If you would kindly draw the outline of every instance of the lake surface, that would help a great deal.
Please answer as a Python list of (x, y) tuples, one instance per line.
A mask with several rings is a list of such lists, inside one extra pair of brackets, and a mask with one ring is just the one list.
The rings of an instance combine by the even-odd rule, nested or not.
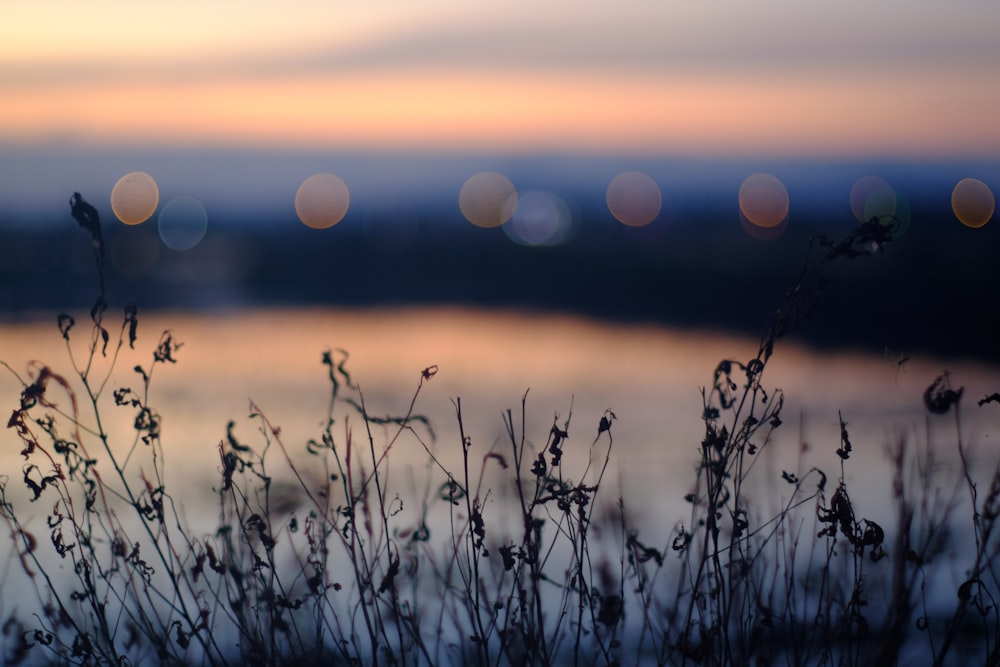
[[(249, 419), (250, 400), (281, 430), (283, 441), (295, 460), (304, 461), (306, 442), (322, 433), (330, 392), (327, 370), (320, 362), (323, 351), (339, 348), (350, 352), (347, 368), (361, 389), (370, 415), (405, 415), (424, 369), (436, 365), (437, 373), (421, 388), (414, 411), (430, 418), (437, 440), (426, 439), (445, 465), (458, 465), (461, 449), (454, 399), (461, 399), (464, 426), (477, 458), (492, 450), (509, 454), (502, 415), (509, 408), (520, 426), (521, 399), (526, 394), (527, 439), (541, 448), (557, 414), (560, 427), (571, 416), (566, 456), (583, 466), (601, 416), (612, 410), (614, 444), (606, 500), (623, 494), (635, 521), (658, 533), (686, 516), (682, 498), (690, 489), (703, 431), (701, 387), (711, 386), (713, 370), (721, 359), (749, 360), (757, 353), (758, 341), (713, 332), (605, 324), (591, 320), (510, 312), (420, 308), (371, 310), (248, 310), (196, 316), (180, 313), (140, 314), (136, 350), (125, 347), (106, 388), (105, 418), (115, 451), (126, 451), (133, 439), (131, 411), (113, 406), (110, 391), (121, 386), (139, 387), (134, 365), (148, 366), (161, 331), (169, 329), (182, 344), (175, 363), (156, 367), (149, 402), (161, 415), (168, 485), (191, 513), (211, 498), (219, 476), (218, 446), (231, 419), (236, 422), (234, 434), (249, 445), (263, 445), (258, 422)], [(764, 375), (764, 386), (785, 391), (784, 423), (765, 452), (766, 471), (758, 472), (767, 487), (783, 470), (796, 471), (818, 464), (835, 480), (839, 474), (839, 412), (847, 422), (856, 451), (845, 472), (864, 508), (867, 498), (873, 519), (888, 508), (891, 473), (884, 447), (903, 436), (915, 444), (934, 440), (943, 458), (951, 458), (955, 445), (954, 417), (929, 417), (920, 398), (927, 385), (946, 368), (955, 386), (965, 386), (962, 419), (965, 443), (990, 474), (1000, 454), (1000, 408), (993, 403), (978, 408), (973, 401), (1000, 389), (999, 369), (978, 362), (913, 358), (901, 363), (896, 352), (818, 354), (791, 341), (780, 340)], [(28, 361), (39, 360), (72, 381), (66, 348), (54, 321), (2, 325), (0, 358), (23, 377)], [(416, 442), (405, 442), (390, 453), (394, 470), (424, 466), (428, 456)], [(20, 443), (12, 429), (4, 430), (0, 463), (11, 477), (18, 476)], [(5, 368), (0, 375), (0, 395), (11, 410), (17, 405), (21, 387)], [(77, 360), (84, 358), (87, 332), (85, 314), (71, 334)], [(109, 316), (109, 328), (116, 334), (118, 321)], [(84, 408), (84, 423), (94, 423)]]
[[(393, 530), (419, 525), (422, 500), (435, 497), (446, 476), (429, 461), (423, 442), (446, 469), (462, 476), (462, 442), (455, 408), (460, 399), (465, 436), (469, 437), (472, 484), (487, 470), (481, 490), (492, 546), (518, 530), (509, 481), (487, 455), (511, 456), (503, 415), (509, 408), (519, 432), (523, 397), (525, 437), (534, 452), (543, 447), (554, 423), (568, 431), (562, 470), (569, 479), (593, 479), (607, 452), (606, 435), (593, 446), (600, 418), (614, 412), (612, 458), (597, 501), (606, 511), (622, 497), (630, 529), (638, 529), (644, 543), (667, 553), (679, 522), (690, 526), (691, 508), (683, 498), (692, 491), (703, 432), (701, 388), (710, 386), (720, 359), (749, 360), (757, 354), (758, 341), (717, 332), (609, 324), (580, 318), (482, 310), (413, 308), (348, 310), (313, 309), (229, 311), (211, 315), (176, 313), (140, 314), (136, 349), (125, 346), (109, 375), (107, 359), (97, 358), (90, 373), (94, 386), (108, 377), (101, 399), (102, 422), (119, 461), (133, 447), (135, 408), (114, 406), (112, 391), (142, 386), (135, 365), (148, 370), (162, 330), (182, 344), (172, 362), (155, 366), (148, 403), (161, 417), (165, 484), (189, 536), (211, 536), (219, 525), (220, 447), (231, 419), (235, 438), (259, 449), (266, 443), (251, 403), (269, 419), (305, 482), (318, 489), (324, 475), (306, 451), (306, 442), (323, 434), (331, 388), (322, 357), (326, 350), (349, 350), (346, 368), (361, 392), (341, 390), (364, 403), (370, 416), (405, 415), (419, 386), (414, 412), (428, 417), (435, 437), (418, 424), (394, 443), (381, 470), (393, 504)], [(885, 525), (890, 546), (893, 532), (892, 471), (886, 447), (905, 440), (913, 450), (932, 444), (937, 453), (942, 497), (958, 490), (946, 564), (927, 590), (932, 615), (938, 600), (947, 615), (969, 560), (971, 514), (958, 467), (955, 414), (930, 415), (923, 405), (923, 390), (945, 369), (954, 387), (963, 386), (961, 434), (973, 462), (972, 476), (985, 489), (1000, 459), (1000, 406), (975, 401), (1000, 389), (1000, 368), (971, 360), (902, 359), (891, 351), (818, 353), (792, 341), (780, 340), (764, 374), (764, 387), (784, 391), (783, 424), (758, 457), (748, 490), (753, 521), (773, 517), (793, 488), (781, 479), (784, 471), (801, 475), (814, 465), (826, 471), (828, 500), (840, 475), (840, 416), (847, 423), (854, 451), (843, 470), (857, 515)], [(77, 391), (83, 428), (95, 427), (54, 317), (0, 327), (0, 396), (10, 410), (18, 408), (23, 379), (46, 364)], [(52, 502), (31, 503), (22, 482), (22, 445), (12, 428), (0, 433), (0, 464), (21, 523), (43, 541)], [(272, 444), (267, 464), (274, 479), (274, 525), (288, 531), (292, 516), (305, 517), (310, 508), (280, 450)], [(5, 599), (20, 601), (2, 612), (29, 613), (36, 594), (21, 569), (13, 541), (0, 548)], [(436, 543), (428, 542), (429, 553), (449, 549), (450, 520), (466, 521), (440, 500), (425, 520)], [(368, 454), (364, 421), (340, 410), (334, 430), (342, 448), (351, 429), (356, 457)], [(76, 363), (86, 360), (89, 335), (86, 313), (69, 334)], [(129, 476), (152, 475), (150, 451), (140, 443), (128, 464)], [(615, 558), (616, 542), (596, 520), (594, 554)], [(46, 572), (71, 577), (71, 569), (45, 544)], [(50, 382), (45, 397), (68, 414), (71, 404), (56, 382)], [(378, 456), (396, 428), (374, 426), (373, 439)], [(331, 577), (347, 576), (345, 559), (331, 567)], [(96, 437), (83, 433), (90, 452), (101, 450)], [(113, 350), (120, 321), (108, 318)], [(801, 509), (804, 521), (813, 511), (810, 504)], [(437, 371), (421, 384), (423, 370)]]

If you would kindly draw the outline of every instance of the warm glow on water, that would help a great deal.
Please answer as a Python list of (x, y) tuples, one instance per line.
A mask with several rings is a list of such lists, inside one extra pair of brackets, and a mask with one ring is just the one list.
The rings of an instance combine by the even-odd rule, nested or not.
[[(330, 390), (320, 354), (335, 347), (351, 351), (347, 367), (364, 392), (371, 415), (404, 414), (424, 368), (437, 364), (439, 372), (422, 390), (415, 410), (430, 417), (437, 432), (437, 450), (443, 462), (459, 462), (460, 441), (451, 398), (461, 397), (466, 430), (479, 457), (495, 444), (504, 448), (502, 412), (510, 407), (519, 415), (521, 397), (527, 389), (528, 439), (543, 444), (555, 412), (563, 423), (572, 407), (568, 456), (584, 457), (602, 414), (609, 408), (617, 415), (610, 499), (622, 492), (636, 514), (662, 528), (680, 518), (702, 435), (700, 387), (710, 384), (716, 363), (724, 358), (748, 361), (757, 351), (756, 341), (711, 333), (603, 324), (567, 317), (443, 309), (313, 310), (250, 311), (198, 316), (185, 314), (139, 315), (139, 338), (135, 351), (124, 350), (108, 387), (106, 412), (117, 452), (128, 449), (132, 414), (112, 405), (110, 391), (121, 386), (138, 386), (134, 365), (148, 366), (159, 332), (168, 327), (182, 344), (175, 364), (156, 367), (150, 402), (162, 416), (168, 485), (181, 479), (197, 487), (181, 496), (189, 509), (208, 498), (219, 471), (216, 449), (231, 418), (242, 441), (259, 445), (258, 425), (247, 418), (250, 398), (278, 425), (293, 456), (302, 453), (305, 441), (320, 434)], [(871, 490), (888, 492), (888, 469), (882, 462), (884, 445), (900, 433), (923, 439), (926, 415), (921, 402), (922, 391), (942, 369), (941, 362), (916, 358), (899, 365), (897, 355), (818, 354), (781, 340), (765, 375), (765, 385), (784, 389), (787, 401), (769, 465), (776, 471), (799, 469), (799, 439), (807, 441), (810, 460), (837, 476), (838, 409), (848, 423), (858, 454), (848, 465), (848, 478), (878, 482)], [(1, 326), (1, 359), (23, 376), (28, 360), (40, 359), (70, 380), (72, 375), (55, 321)], [(964, 421), (973, 449), (993, 457), (1000, 410), (976, 407), (973, 401), (999, 389), (997, 369), (969, 363), (948, 363), (954, 384), (966, 386)], [(426, 457), (414, 442), (393, 451), (394, 470), (425, 462)], [(20, 443), (11, 429), (2, 434), (4, 468), (18, 469)], [(17, 405), (20, 388), (9, 372), (0, 368), (0, 394), (10, 410)], [(940, 417), (930, 427), (945, 449), (953, 446), (954, 421)], [(83, 344), (86, 314), (73, 331)]]

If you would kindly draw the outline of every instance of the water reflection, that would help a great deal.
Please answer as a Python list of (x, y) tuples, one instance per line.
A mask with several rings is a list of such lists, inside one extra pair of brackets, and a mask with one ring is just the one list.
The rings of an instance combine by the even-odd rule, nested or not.
[[(600, 493), (588, 502), (595, 518), (587, 553), (597, 563), (615, 563), (625, 537), (616, 531), (623, 515), (645, 542), (668, 554), (678, 523), (690, 520), (695, 466), (703, 439), (701, 387), (709, 383), (720, 358), (747, 360), (758, 349), (755, 341), (704, 332), (681, 332), (659, 327), (616, 326), (567, 317), (449, 310), (384, 310), (358, 311), (251, 311), (201, 317), (178, 314), (139, 318), (138, 349), (124, 348), (106, 389), (103, 428), (109, 429), (109, 446), (122, 461), (137, 451), (128, 472), (134, 477), (154, 471), (170, 495), (186, 533), (196, 539), (220, 534), (220, 444), (228, 437), (261, 450), (269, 442), (265, 484), (263, 462), (245, 470), (254, 509), (266, 494), (268, 526), (283, 546), (318, 503), (301, 489), (321, 490), (329, 472), (305, 445), (324, 432), (330, 389), (326, 373), (346, 355), (329, 351), (337, 361), (322, 367), (323, 352), (342, 346), (353, 353), (345, 362), (371, 416), (404, 415), (428, 365), (438, 370), (419, 395), (414, 409), (430, 418), (437, 440), (420, 424), (400, 435), (379, 471), (379, 484), (391, 508), (393, 534), (404, 562), (455, 549), (448, 540), (465, 526), (461, 508), (453, 510), (429, 495), (448, 479), (429, 460), (416, 432), (447, 470), (462, 472), (463, 434), (468, 437), (469, 462), (485, 471), (477, 495), (488, 511), (489, 550), (525, 528), (509, 470), (501, 471), (498, 459), (513, 460), (501, 413), (512, 407), (515, 427), (525, 424), (527, 462), (543, 447), (554, 421), (566, 431), (559, 480), (592, 484), (612, 438), (595, 439), (601, 419), (614, 413), (612, 465), (601, 477)], [(789, 500), (791, 476), (818, 466), (827, 471), (832, 487), (843, 473), (858, 515), (894, 530), (892, 473), (881, 452), (898, 441), (954, 443), (954, 420), (928, 418), (921, 401), (921, 389), (940, 367), (935, 361), (911, 359), (902, 373), (897, 360), (851, 354), (819, 355), (784, 341), (765, 372), (765, 384), (785, 389), (784, 428), (753, 444), (761, 449), (741, 490), (741, 503), (772, 517)], [(109, 393), (138, 382), (133, 364), (148, 367), (158, 331), (171, 327), (177, 363), (158, 366), (147, 403), (160, 418), (162, 451), (134, 440), (135, 405), (113, 406)], [(368, 429), (355, 412), (338, 412), (331, 429), (339, 452), (355, 451), (350, 487), (357, 494), (374, 459), (398, 429), (387, 420)], [(3, 325), (4, 355), (14, 368), (41, 367), (24, 360), (40, 357), (71, 379), (60, 333), (50, 324)], [(968, 447), (990, 463), (976, 470), (993, 471), (996, 451), (982, 451), (1000, 421), (1000, 410), (964, 414)], [(51, 505), (29, 502), (29, 491), (11, 474), (10, 495), (25, 526), (42, 536)], [(954, 363), (951, 378), (974, 397), (995, 386), (996, 370)], [(22, 468), (19, 438), (8, 429), (0, 460), (6, 471)], [(811, 502), (789, 519), (791, 539), (810, 534)], [(335, 551), (325, 572), (333, 582), (350, 581), (350, 563)], [(933, 579), (926, 592), (931, 604), (955, 597), (947, 576)], [(846, 463), (837, 457), (841, 414), (849, 426), (854, 452)], [(0, 373), (0, 397), (16, 407), (21, 388), (9, 373)], [(429, 552), (403, 549), (407, 534), (419, 528), (430, 533)], [(24, 577), (11, 577), (4, 590), (9, 600), (32, 594)], [(333, 595), (329, 613), (348, 618), (355, 597)], [(92, 416), (82, 400), (81, 430), (99, 452)], [(567, 562), (570, 547), (564, 541), (545, 553), (550, 564)], [(85, 335), (68, 341), (80, 360), (91, 340)], [(68, 405), (57, 379), (44, 399)], [(943, 472), (953, 460), (939, 449), (932, 467)], [(103, 377), (110, 359), (98, 356), (90, 377)], [(129, 515), (126, 498), (111, 498), (111, 507)], [(16, 567), (16, 543), (9, 541), (5, 560)], [(460, 434), (454, 409), (460, 398), (465, 429)], [(302, 560), (280, 558), (301, 573)], [(851, 548), (842, 541), (836, 548), (849, 559)], [(253, 521), (248, 511), (229, 521)], [(215, 637), (224, 643), (231, 641), (222, 629)], [(289, 472), (286, 450), (297, 472)], [(546, 611), (557, 608), (546, 595)], [(156, 494), (151, 485), (142, 502)]]
[[(134, 384), (133, 366), (147, 363), (159, 332), (168, 327), (183, 345), (174, 364), (158, 369), (149, 400), (161, 416), (168, 482), (191, 486), (177, 493), (193, 514), (200, 503), (211, 503), (218, 476), (217, 448), (229, 420), (235, 420), (238, 434), (251, 444), (259, 434), (248, 416), (251, 399), (281, 431), (294, 458), (306, 462), (305, 442), (321, 433), (329, 397), (329, 380), (320, 362), (323, 351), (341, 347), (351, 352), (348, 368), (361, 387), (371, 414), (405, 414), (423, 368), (436, 364), (440, 372), (422, 389), (415, 411), (429, 416), (437, 434), (436, 453), (444, 465), (459, 465), (462, 455), (452, 399), (461, 396), (466, 430), (479, 456), (503, 442), (503, 410), (518, 409), (527, 391), (526, 428), (532, 446), (543, 445), (555, 414), (571, 419), (566, 456), (584, 456), (602, 415), (610, 408), (617, 417), (608, 499), (623, 493), (637, 518), (652, 531), (665, 531), (686, 512), (683, 498), (689, 490), (703, 432), (700, 388), (710, 384), (719, 359), (748, 359), (755, 355), (759, 342), (713, 333), (606, 324), (568, 317), (442, 309), (331, 310), (245, 311), (227, 315), (141, 314), (137, 349), (123, 349), (109, 388)], [(849, 423), (856, 452), (846, 470), (851, 482), (871, 496), (855, 498), (874, 514), (890, 500), (889, 468), (881, 452), (900, 432), (915, 436), (929, 427), (946, 441), (955, 424), (949, 420), (928, 421), (920, 396), (930, 380), (942, 371), (941, 361), (912, 358), (901, 371), (895, 358), (849, 354), (818, 354), (784, 341), (767, 368), (765, 383), (785, 390), (784, 426), (776, 432), (762, 465), (789, 470), (817, 464), (835, 475), (840, 462), (833, 454), (839, 443), (838, 410)], [(29, 359), (39, 359), (67, 373), (65, 343), (53, 323), (3, 324), (3, 360), (22, 372)], [(1000, 426), (1000, 410), (972, 409), (962, 414), (972, 451), (995, 458), (989, 438)], [(997, 368), (951, 362), (951, 378), (973, 398), (996, 391)], [(131, 442), (132, 414), (111, 407), (108, 422), (113, 444)], [(394, 449), (393, 470), (425, 470), (426, 454), (417, 446)], [(11, 374), (0, 372), (0, 394), (11, 408), (21, 391)], [(7, 470), (19, 467), (17, 448), (11, 444), (0, 457)], [(761, 493), (773, 492), (767, 472), (761, 472)], [(75, 352), (80, 359), (89, 340), (81, 335)]]

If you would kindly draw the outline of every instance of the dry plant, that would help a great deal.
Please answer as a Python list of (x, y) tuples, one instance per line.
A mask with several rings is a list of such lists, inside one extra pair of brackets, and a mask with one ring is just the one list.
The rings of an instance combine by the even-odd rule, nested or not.
[[(251, 403), (252, 445), (238, 434), (246, 426), (230, 420), (218, 446), (217, 527), (203, 534), (185, 524), (165, 472), (160, 416), (152, 401), (153, 377), (182, 357), (182, 344), (171, 330), (161, 333), (147, 364), (119, 370), (120, 352), (138, 343), (139, 310), (130, 303), (115, 334), (108, 330), (101, 228), (97, 212), (75, 193), (70, 211), (91, 237), (99, 279), (82, 358), (75, 357), (76, 321), (63, 313), (56, 321), (67, 348), (69, 372), (33, 361), (23, 373), (3, 364), (23, 388), (8, 423), (22, 445), (23, 471), (0, 482), (0, 510), (12, 537), (11, 564), (36, 597), (4, 612), (2, 638), (5, 664), (50, 664), (639, 665), (834, 665), (942, 664), (999, 664), (1000, 623), (996, 609), (1000, 467), (981, 495), (963, 435), (960, 390), (942, 373), (924, 393), (929, 420), (954, 419), (958, 477), (947, 478), (939, 444), (904, 434), (886, 450), (896, 472), (892, 483), (896, 525), (887, 528), (865, 517), (849, 493), (846, 474), (853, 448), (846, 418), (839, 416), (840, 440), (830, 445), (836, 478), (815, 467), (784, 470), (776, 480), (758, 462), (782, 424), (783, 394), (763, 382), (776, 342), (807, 317), (823, 286), (819, 265), (871, 255), (893, 240), (893, 221), (872, 219), (836, 243), (817, 236), (752, 360), (722, 360), (702, 393), (704, 434), (686, 516), (664, 544), (653, 544), (633, 526), (626, 497), (604, 497), (616, 415), (611, 409), (590, 419), (587, 449), (567, 449), (573, 415), (555, 413), (549, 430), (536, 440), (527, 433), (528, 395), (504, 414), (505, 438), (484, 449), (467, 435), (460, 398), (454, 401), (462, 463), (452, 470), (438, 457), (432, 425), (415, 411), (421, 389), (438, 372), (434, 365), (419, 372), (409, 409), (397, 417), (371, 414), (343, 350), (329, 349), (320, 357), (331, 387), (327, 413), (317, 436), (295, 449), (266, 415)], [(426, 452), (425, 471), (391, 469), (393, 452), (403, 441)], [(775, 512), (754, 499), (753, 480), (782, 489)], [(958, 552), (960, 512), (971, 508), (971, 546)], [(122, 418), (132, 424), (130, 442), (112, 441), (107, 424)], [(41, 507), (45, 525), (39, 528), (24, 505)], [(996, 393), (979, 402), (985, 410), (1000, 399)], [(132, 382), (108, 389), (125, 372)], [(956, 566), (965, 569), (958, 581), (948, 579)]]

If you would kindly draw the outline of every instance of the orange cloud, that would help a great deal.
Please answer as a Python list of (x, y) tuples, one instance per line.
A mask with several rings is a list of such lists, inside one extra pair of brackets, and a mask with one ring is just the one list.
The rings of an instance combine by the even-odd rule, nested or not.
[[(841, 154), (846, 153), (995, 153), (1000, 147), (1000, 129), (989, 110), (1000, 107), (1000, 88), (974, 84), (985, 72), (965, 72), (960, 78), (943, 72), (922, 72), (887, 80), (871, 73), (812, 80), (801, 76), (692, 77), (607, 72), (594, 74), (497, 71), (386, 71), (350, 74), (118, 83), (62, 84), (16, 90), (0, 109), (0, 138), (10, 141), (64, 134), (93, 143), (177, 143), (255, 146), (534, 150), (622, 151), (693, 153)], [(920, 83), (928, 77), (937, 82), (932, 88)]]

